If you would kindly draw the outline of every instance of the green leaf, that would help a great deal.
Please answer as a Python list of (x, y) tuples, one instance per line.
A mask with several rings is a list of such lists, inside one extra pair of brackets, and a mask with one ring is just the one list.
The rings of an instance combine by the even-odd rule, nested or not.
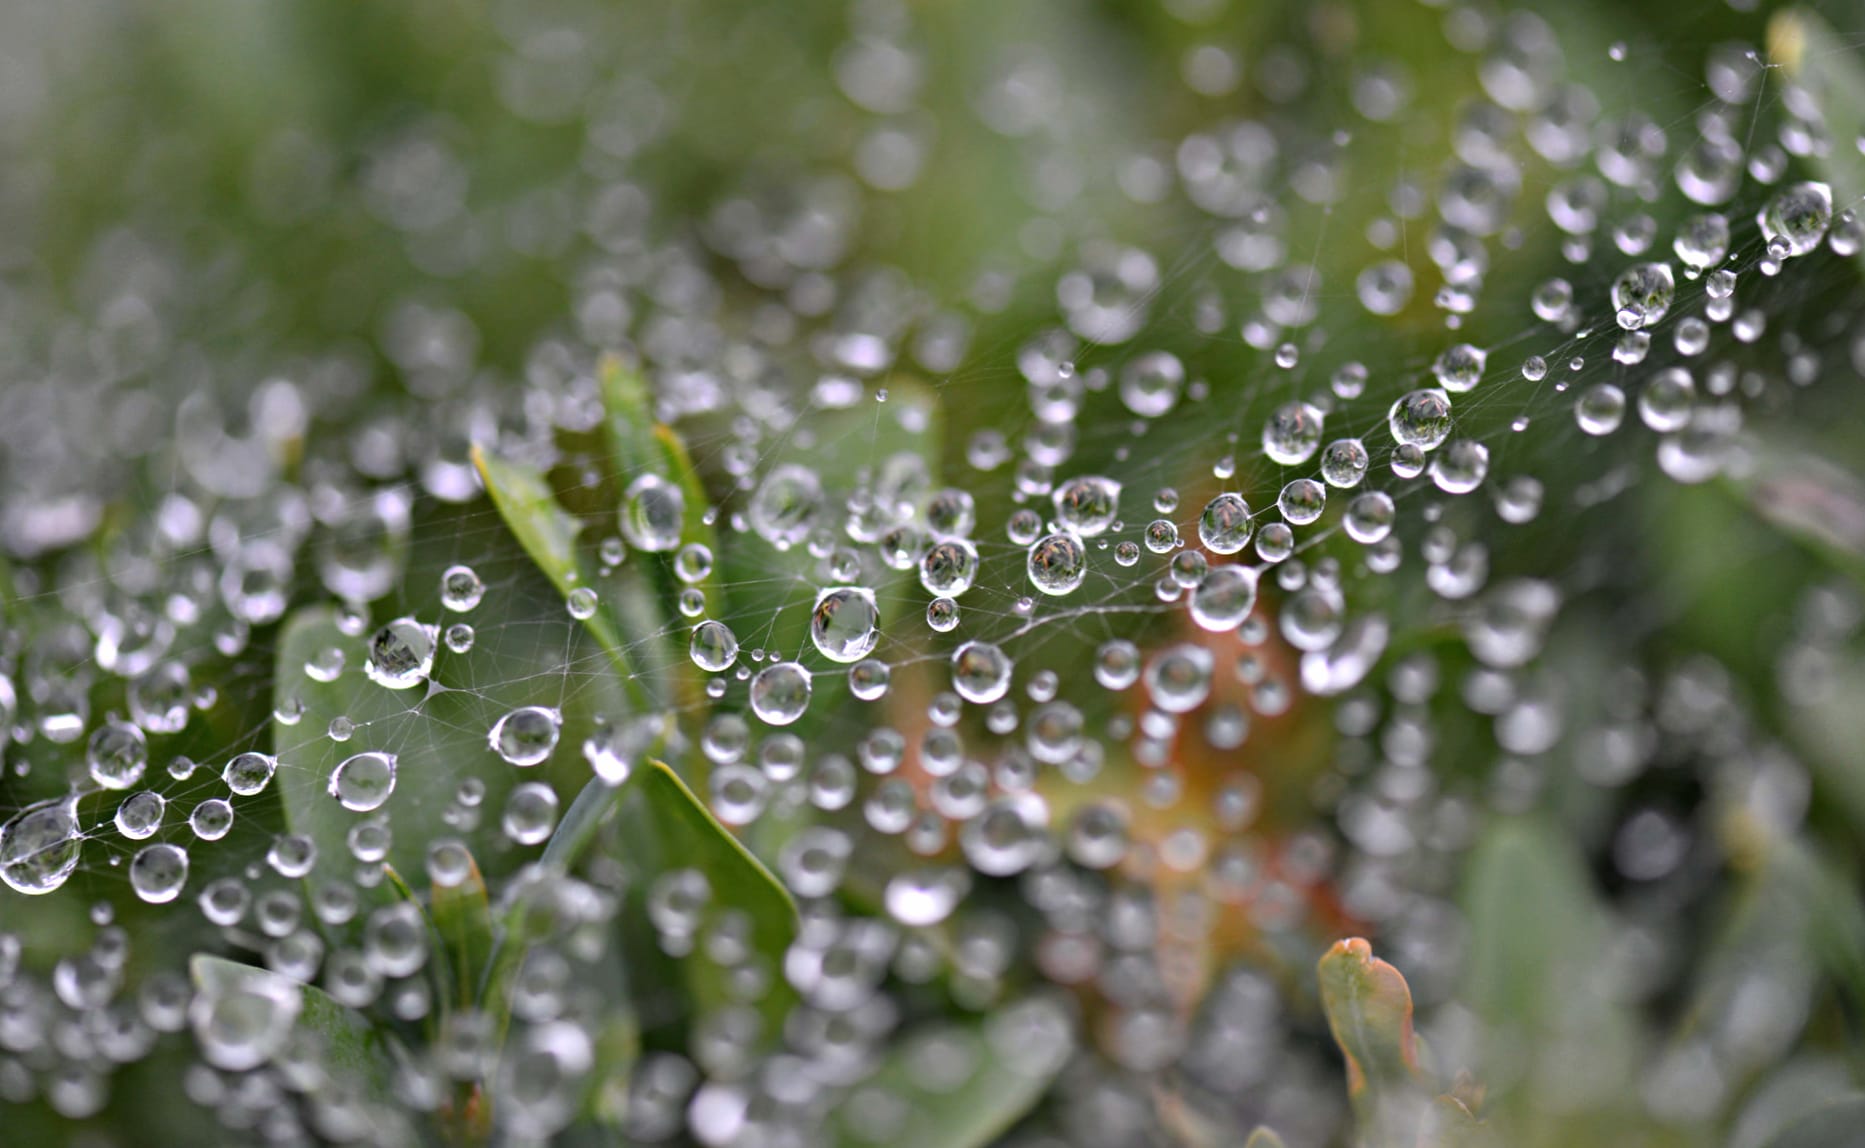
[(1419, 1103), (1418, 1090), (1426, 1077), (1419, 1065), (1411, 995), (1403, 976), (1390, 964), (1373, 956), (1369, 943), (1358, 937), (1338, 941), (1319, 961), (1317, 971), (1320, 996), (1333, 1035), (1347, 1062), (1349, 1091), (1364, 1134), (1374, 1138), (1375, 1143), (1397, 1142), (1391, 1134), (1392, 1125), (1417, 1117)]
[(1865, 1143), (1865, 1093), (1856, 1093), (1824, 1105), (1795, 1119), (1768, 1141), (1765, 1148), (1842, 1148)]
[(450, 950), (427, 905), (393, 865), (384, 863), (382, 886), (399, 899), (413, 905), (420, 913), (428, 934), (430, 952), (436, 958), (425, 963), (421, 972), (428, 981), (438, 1006), (427, 1018), (430, 1035), (444, 1026), (457, 995), (469, 991), (458, 979), (454, 962), (450, 959), (442, 959)]
[[(596, 589), (582, 565), (576, 544), (583, 524), (560, 506), (546, 478), (533, 469), (498, 458), (476, 444), (472, 449), (472, 459), (497, 510), (520, 544), (565, 599), (576, 589)], [(652, 707), (645, 686), (632, 671), (626, 643), (613, 611), (613, 604), (599, 600), (596, 611), (582, 622), (614, 662), (636, 713)]]
[(459, 1006), (467, 1009), (475, 1004), (485, 971), (489, 967), (493, 948), (494, 929), (488, 892), (477, 862), (469, 856), (469, 871), (464, 880), (453, 886), (433, 884), (431, 894), (431, 920), (443, 943), (453, 974)]
[(1534, 819), (1498, 820), (1479, 841), (1466, 866), (1468, 877), (1463, 899), (1471, 933), (1465, 996), (1489, 1024), (1515, 1030), (1515, 1039), (1530, 1039), (1570, 1006), (1562, 991), (1582, 981), (1577, 974), (1595, 961), (1604, 921), (1594, 901), (1584, 863), (1565, 836)]
[[(649, 386), (640, 373), (612, 355), (604, 358), (598, 369), (605, 410), (604, 428), (620, 493), (642, 474), (655, 474), (676, 484), (683, 495), (682, 545), (700, 545), (714, 556), (715, 570), (690, 585), (704, 594), (712, 617), (724, 616), (727, 612), (716, 569), (721, 553), (716, 531), (708, 519), (708, 494), (680, 434), (653, 419)], [(680, 713), (693, 715), (696, 722), (706, 711), (702, 676), (685, 653), (686, 626), (666, 624), (665, 620), (678, 617), (677, 598), (687, 584), (676, 578), (665, 556), (643, 556), (651, 561), (653, 590), (659, 601), (659, 616), (649, 633), (667, 633), (673, 697)]]
[(332, 1084), (368, 1102), (368, 1114), (383, 1142), (414, 1143), (418, 1139), (408, 1125), (405, 1109), (397, 1103), (393, 1090), (398, 1057), (390, 1039), (361, 1013), (337, 1002), (318, 988), (271, 971), (207, 954), (195, 954), (189, 961), (190, 976), (198, 992), (210, 997), (249, 992), (275, 1001), (296, 998), (297, 1013), (293, 1025), (294, 1035), (309, 1035), (319, 1046), (316, 1062)]
[[(588, 767), (576, 749), (594, 728), (597, 715), (623, 712), (627, 705), (620, 684), (583, 628), (566, 614), (515, 547), (502, 561), (492, 554), (474, 564), (494, 587), (475, 613), (478, 634), (474, 647), (462, 656), (439, 644), (428, 689), (388, 690), (364, 674), (367, 637), (344, 634), (329, 606), (304, 608), (290, 616), (279, 639), (275, 672), (276, 712), (289, 715), (272, 723), (272, 747), (280, 763), (274, 779), (289, 830), (309, 836), (319, 849), (313, 883), (348, 870), (348, 833), (364, 818), (386, 819), (392, 838), (386, 862), (404, 874), (424, 873), (428, 846), (452, 836), (466, 841), (483, 873), (497, 879), (531, 855), (504, 836), (496, 812), (471, 831), (456, 828), (447, 817), (463, 777), (484, 783), (483, 808), (498, 812), (520, 780), (544, 780), (560, 788), (588, 777)], [(551, 760), (529, 771), (506, 765), (489, 745), (487, 732), (508, 712), (525, 704), (555, 707), (563, 719), (558, 747)], [(396, 756), (395, 790), (387, 802), (372, 813), (348, 810), (327, 791), (334, 769), (353, 754), (386, 752)], [(332, 681), (322, 681), (305, 670), (308, 664), (327, 666), (332, 650), (344, 664)], [(327, 732), (336, 718), (348, 720), (353, 731), (347, 741), (334, 741)], [(415, 607), (417, 618), (439, 617), (439, 606)]]
[[(1840, 37), (1823, 19), (1808, 9), (1796, 8), (1777, 12), (1767, 28), (1768, 59), (1783, 66), (1789, 79), (1808, 94), (1824, 121), (1831, 146), (1809, 160), (1834, 192), (1835, 209), (1854, 208), (1865, 198), (1865, 158), (1853, 143), (1865, 134), (1865, 73), (1854, 44)], [(1860, 254), (1861, 266), (1865, 266), (1865, 253)]]
[[(707, 877), (713, 910), (736, 910), (749, 920), (751, 949), (766, 963), (772, 986), (759, 1007), (767, 1022), (765, 1038), (774, 1039), (795, 998), (781, 972), (783, 960), (799, 926), (795, 904), (787, 890), (714, 816), (678, 775), (660, 761), (643, 762), (619, 789), (617, 856), (633, 879), (631, 906), (664, 874), (694, 868)], [(724, 970), (698, 953), (679, 961), (690, 1000), (705, 1012), (730, 1002)], [(644, 921), (633, 921), (632, 928), (651, 928)]]
[[(651, 936), (652, 926), (641, 917), (643, 898), (659, 876), (682, 869), (696, 869), (708, 879), (713, 909), (742, 912), (750, 924), (750, 947), (766, 963), (772, 986), (760, 1007), (768, 1023), (766, 1038), (774, 1038), (795, 997), (781, 975), (782, 960), (795, 936), (798, 923), (796, 907), (787, 890), (710, 812), (679, 776), (662, 762), (650, 760), (642, 762), (619, 787), (592, 780), (565, 814), (544, 854), (544, 862), (566, 872), (577, 863), (611, 822), (617, 829), (612, 852), (630, 877), (630, 899), (623, 930), (634, 937)], [(699, 954), (679, 961), (681, 987), (696, 1008), (710, 1009), (729, 1002), (723, 970)], [(525, 946), (512, 942), (524, 905), (509, 909), (491, 961), (484, 1000), (501, 1003), (509, 977), (523, 961)], [(640, 981), (647, 970), (630, 968), (631, 977)]]
[[(1021, 1022), (1039, 1010), (1055, 1015), (1047, 1001), (1028, 999), (1008, 1005), (981, 1023), (928, 1022), (898, 1040), (863, 1089), (876, 1088), (907, 1104), (909, 1111), (896, 1128), (869, 1130), (851, 1126), (850, 1114), (861, 1106), (846, 1105), (840, 1115), (836, 1148), (864, 1148), (881, 1143), (891, 1148), (981, 1148), (996, 1141), (1038, 1103), (1067, 1058), (1066, 1047), (1053, 1047), (1044, 1040), (1031, 1041), (1031, 1029)], [(1039, 1033), (1048, 1028), (1047, 1019), (1035, 1028)]]

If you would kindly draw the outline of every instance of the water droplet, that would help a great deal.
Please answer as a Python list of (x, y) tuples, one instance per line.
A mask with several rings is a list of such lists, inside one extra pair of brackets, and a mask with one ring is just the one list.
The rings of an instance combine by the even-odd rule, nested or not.
[(398, 690), (412, 688), (427, 680), (432, 668), (438, 634), (437, 627), (425, 626), (409, 616), (391, 622), (377, 631), (369, 641), (365, 672), (371, 680), (386, 688)]
[(86, 761), (90, 776), (95, 783), (107, 789), (118, 790), (130, 788), (142, 778), (148, 764), (148, 745), (143, 731), (135, 725), (113, 720), (106, 723), (93, 732), (87, 744)]
[(222, 779), (234, 795), (249, 796), (262, 792), (269, 784), (277, 768), (277, 759), (271, 755), (255, 752), (246, 752), (233, 757), (222, 770)]
[(456, 565), (445, 570), (441, 579), (441, 603), (447, 609), (454, 612), (467, 612), (473, 610), (482, 600), (485, 588), (482, 581), (470, 566)]
[(29, 805), (0, 826), (0, 878), (15, 891), (31, 895), (50, 893), (63, 885), (77, 866), (80, 858), (82, 835), (78, 824), (75, 798), (61, 798)]
[(782, 662), (767, 667), (752, 677), (750, 688), (750, 703), (754, 714), (767, 724), (779, 726), (792, 724), (804, 715), (809, 705), (812, 689), (812, 680), (809, 671), (796, 662)]
[(1071, 593), (1081, 585), (1086, 576), (1086, 552), (1080, 539), (1070, 533), (1056, 533), (1041, 539), (1028, 552), (1026, 566), (1029, 579), (1034, 586), (1045, 594), (1063, 596)]
[(864, 658), (874, 649), (879, 637), (878, 610), (873, 592), (865, 588), (843, 587), (819, 591), (812, 611), (810, 629), (812, 643), (821, 654), (832, 661), (845, 664), (856, 662)]
[(739, 644), (733, 631), (723, 623), (713, 620), (700, 622), (693, 630), (689, 646), (689, 653), (693, 663), (706, 672), (715, 673), (726, 670), (736, 661), (739, 651)]
[(535, 766), (547, 760), (557, 745), (561, 730), (562, 717), (558, 709), (542, 706), (525, 706), (507, 713), (494, 724), (488, 734), (489, 746), (507, 763), (523, 767)]
[(1249, 542), (1254, 526), (1249, 506), (1239, 495), (1227, 492), (1214, 497), (1201, 512), (1198, 525), (1199, 538), (1205, 548), (1215, 554), (1225, 555), (1238, 552)]
[(1773, 253), (1779, 244), (1783, 256), (1803, 256), (1818, 247), (1830, 224), (1832, 213), (1832, 194), (1829, 185), (1817, 182), (1803, 182), (1788, 186), (1775, 194), (1757, 216), (1757, 222)]
[(393, 793), (396, 780), (396, 756), (384, 752), (370, 751), (351, 756), (338, 764), (333, 770), (327, 785), (327, 793), (338, 800), (345, 809), (355, 812), (369, 812), (381, 807)]
[(185, 850), (176, 845), (164, 843), (145, 847), (136, 853), (130, 864), (129, 877), (132, 888), (141, 901), (152, 904), (167, 903), (177, 898), (185, 885), (189, 867), (189, 856)]

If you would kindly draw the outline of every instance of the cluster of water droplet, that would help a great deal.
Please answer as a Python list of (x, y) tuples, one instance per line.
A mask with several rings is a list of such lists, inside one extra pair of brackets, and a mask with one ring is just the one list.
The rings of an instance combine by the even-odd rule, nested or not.
[[(1792, 100), (1772, 139), (1751, 117), (1764, 70), (1747, 54), (1716, 49), (1695, 122), (1664, 126), (1565, 79), (1560, 45), (1539, 17), (1458, 11), (1445, 33), (1477, 63), (1444, 170), (1358, 194), (1356, 135), (1407, 114), (1414, 84), (1391, 60), (1355, 60), (1348, 126), (1224, 119), (1120, 160), (1121, 212), (1168, 219), (1159, 250), (1073, 233), (1089, 157), (1069, 154), (1064, 69), (1051, 51), (1014, 53), (972, 102), (977, 126), (1041, 156), (1015, 271), (986, 265), (956, 301), (852, 253), (879, 207), (919, 183), (936, 137), (918, 100), (928, 53), (905, 6), (880, 4), (836, 51), (833, 79), (855, 114), (853, 153), (808, 180), (755, 179), (700, 211), (652, 197), (631, 162), (666, 129), (676, 92), (623, 73), (598, 92), (582, 41), (513, 47), (505, 98), (514, 121), (562, 121), (587, 104), (587, 162), (555, 198), (511, 213), (512, 245), (574, 270), (568, 308), (513, 364), (486, 362), (470, 315), (411, 290), (373, 330), (407, 397), (379, 408), (368, 358), (344, 347), (277, 361), (248, 392), (202, 391), (161, 410), (175, 481), (128, 527), (105, 526), (105, 505), (135, 484), (105, 468), (29, 481), (10, 468), (0, 539), (13, 556), (0, 726), (8, 756), (0, 877), (13, 896), (84, 890), (95, 940), (38, 975), (0, 913), (0, 1092), (87, 1118), (108, 1102), (110, 1070), (190, 1036), (186, 1096), (265, 1141), (393, 1139), (408, 1116), (493, 1121), (516, 1142), (544, 1141), (590, 1113), (640, 1139), (739, 1145), (820, 1143), (826, 1118), (867, 1144), (891, 1142), (913, 1118), (908, 1090), (872, 1075), (914, 1003), (935, 992), (990, 1024), (919, 1029), (908, 1060), (934, 1095), (999, 1069), (1062, 1082), (1061, 1127), (1079, 1144), (1147, 1143), (1160, 1118), (1142, 1091), (1168, 1067), (1317, 1143), (1332, 1130), (1312, 1051), (1279, 1027), (1288, 993), (1261, 969), (1200, 963), (1271, 938), (1300, 948), (1347, 921), (1388, 930), (1426, 1004), (1446, 998), (1457, 965), (1443, 876), (1487, 817), (1532, 808), (1570, 765), (1589, 789), (1618, 794), (1664, 759), (1714, 758), (1720, 804), (1792, 826), (1805, 770), (1738, 721), (1725, 674), (1710, 660), (1576, 677), (1546, 651), (1596, 557), (1535, 540), (1581, 573), (1523, 565), (1506, 540), (1613, 500), (1644, 460), (1684, 485), (1752, 475), (1746, 422), (1822, 376), (1835, 330), (1780, 331), (1769, 283), (1860, 248), (1859, 221), (1790, 161), (1843, 145)], [(663, 756), (798, 899), (802, 924), (776, 962), (694, 857), (647, 875), (620, 848), (570, 873), (550, 853), (583, 780), (618, 787)], [(474, 274), (492, 217), (469, 206), (465, 162), (444, 131), (416, 128), (379, 144), (350, 192), (428, 279)], [(68, 351), (129, 395), (202, 365), (162, 296), (175, 258), (113, 232), (94, 257), (120, 283)], [(298, 981), (386, 1024), (434, 1029), (382, 1096), (351, 1093), (326, 1072)], [(705, 1007), (614, 1077), (599, 1055), (634, 1019), (599, 970), (646, 953), (695, 965)], [(133, 937), (108, 908), (114, 889), (206, 922), (206, 948), (258, 961), (243, 977), (189, 983), (176, 968), (127, 981)], [(484, 879), (515, 946), (510, 1018), (489, 1012), (431, 924), (441, 900)], [(548, 476), (579, 525), (558, 542), (515, 544), (470, 463), (471, 444)], [(1330, 79), (1290, 47), (1251, 60), (1209, 43), (1186, 55), (1187, 89), (1214, 98), (1255, 74), (1267, 108), (1289, 109)], [(649, 413), (684, 437), (701, 485), (667, 452), (629, 470), (594, 443), (618, 415), (601, 377), (612, 361), (646, 381)], [(1696, 832), (1680, 810), (1633, 803), (1613, 827), (1609, 855), (1628, 882), (1681, 873)], [(1859, 619), (1855, 596), (1818, 588), (1781, 660), (1790, 695), (1814, 698)], [(1010, 310), (1021, 279), (1039, 284), (1044, 329), (1006, 348), (972, 336)], [(1349, 293), (1329, 290), (1339, 258), (1301, 260), (1328, 218), (1357, 226)], [(1450, 711), (1483, 727), (1482, 766), (1444, 759)], [(1523, 285), (1504, 266), (1544, 240), (1569, 272)], [(1639, 919), (1655, 963), (1672, 958), (1657, 915)], [(1177, 270), (1212, 256), (1229, 277), (1193, 280)], [(568, 553), (582, 583), (535, 569)], [(617, 922), (639, 909), (653, 935), (627, 938)], [(215, 689), (252, 687), (261, 715)], [(293, 823), (312, 798), (341, 815)], [(1682, 196), (1673, 235), (1653, 214)]]

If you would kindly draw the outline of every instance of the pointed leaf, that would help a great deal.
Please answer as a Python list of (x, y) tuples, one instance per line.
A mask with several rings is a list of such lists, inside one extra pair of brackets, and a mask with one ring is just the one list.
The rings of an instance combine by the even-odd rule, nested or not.
[[(599, 781), (589, 783), (564, 816), (545, 852), (545, 862), (566, 870), (580, 860), (611, 819), (619, 823), (614, 853), (631, 878), (631, 910), (639, 910), (639, 902), (658, 877), (682, 869), (696, 869), (707, 877), (713, 908), (740, 911), (749, 920), (751, 949), (766, 963), (773, 982), (761, 1009), (770, 1023), (765, 1035), (774, 1038), (795, 997), (781, 975), (782, 960), (795, 936), (798, 923), (795, 903), (780, 882), (730, 833), (667, 765), (651, 759), (640, 764), (622, 785), (611, 787)], [(524, 959), (525, 946), (512, 941), (523, 905), (509, 910), (493, 955), (483, 1000), (502, 1003), (509, 979)], [(703, 1011), (729, 1001), (723, 970), (697, 954), (679, 962), (686, 995)], [(624, 928), (634, 934), (652, 927), (631, 911)], [(646, 970), (630, 969), (635, 980)]]
[[(619, 490), (624, 494), (631, 481), (645, 474), (656, 474), (679, 487), (683, 499), (682, 544), (702, 546), (718, 562), (720, 551), (716, 532), (708, 518), (708, 495), (680, 434), (654, 419), (651, 393), (644, 377), (612, 355), (604, 359), (598, 368), (605, 409), (604, 427)], [(673, 695), (665, 699), (696, 719), (706, 711), (702, 677), (685, 652), (686, 625), (667, 625), (665, 620), (678, 617), (677, 598), (687, 584), (676, 578), (666, 560), (651, 561), (651, 581), (660, 616), (649, 633), (667, 633), (670, 656), (667, 665)], [(717, 574), (712, 572), (690, 584), (704, 595), (712, 617), (727, 614)]]
[[(497, 510), (525, 551), (566, 600), (575, 589), (596, 589), (582, 565), (576, 544), (583, 524), (560, 506), (546, 478), (533, 469), (493, 456), (476, 443), (472, 449), (472, 459)], [(598, 599), (597, 609), (582, 622), (613, 661), (637, 713), (651, 708), (646, 688), (632, 670), (626, 644), (614, 614), (614, 605)]]
[(1320, 995), (1333, 1036), (1346, 1058), (1351, 1096), (1364, 1124), (1386, 1095), (1413, 1089), (1422, 1079), (1413, 1025), (1411, 994), (1403, 976), (1390, 964), (1373, 956), (1369, 943), (1357, 937), (1338, 941), (1317, 964)]
[[(623, 785), (617, 856), (634, 879), (634, 891), (643, 895), (659, 876), (684, 869), (696, 869), (707, 878), (713, 909), (739, 911), (749, 920), (751, 949), (767, 964), (773, 983), (760, 1008), (769, 1024), (764, 1036), (774, 1038), (795, 997), (781, 973), (782, 963), (798, 927), (797, 910), (788, 891), (714, 816), (678, 775), (662, 762), (650, 761), (640, 765)], [(680, 961), (689, 996), (702, 1012), (729, 1002), (724, 970), (697, 953)]]
[(476, 1001), (484, 970), (488, 967), (493, 947), (494, 930), (488, 892), (476, 860), (469, 855), (469, 870), (465, 878), (456, 885), (433, 884), (431, 895), (431, 920), (443, 944), (451, 967), (459, 1007), (471, 1007)]

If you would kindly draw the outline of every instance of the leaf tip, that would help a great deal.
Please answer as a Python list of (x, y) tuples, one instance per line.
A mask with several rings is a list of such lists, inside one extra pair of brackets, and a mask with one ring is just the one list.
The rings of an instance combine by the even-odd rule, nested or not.
[(1806, 43), (1806, 16), (1797, 9), (1787, 9), (1778, 12), (1770, 19), (1766, 34), (1766, 50), (1769, 61), (1784, 66), (1790, 75), (1798, 72), (1804, 58)]

